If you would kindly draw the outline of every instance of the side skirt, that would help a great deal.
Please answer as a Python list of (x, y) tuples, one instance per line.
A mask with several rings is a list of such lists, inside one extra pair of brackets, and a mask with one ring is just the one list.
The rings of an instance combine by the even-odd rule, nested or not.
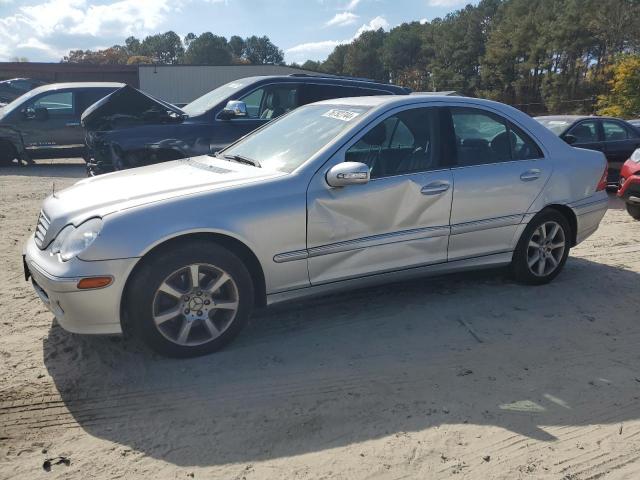
[(511, 261), (513, 252), (506, 252), (436, 264), (389, 272), (311, 286), (304, 288), (275, 293), (267, 295), (267, 305), (290, 301), (308, 297), (324, 295), (339, 290), (349, 290), (374, 285), (394, 282), (417, 277), (425, 277), (449, 273), (486, 268), (493, 268), (508, 265)]

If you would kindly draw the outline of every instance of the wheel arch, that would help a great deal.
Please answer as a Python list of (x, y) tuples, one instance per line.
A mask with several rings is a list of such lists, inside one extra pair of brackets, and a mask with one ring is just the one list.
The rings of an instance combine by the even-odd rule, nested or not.
[(206, 240), (217, 244), (231, 251), (241, 259), (247, 268), (254, 282), (255, 293), (254, 298), (254, 305), (258, 307), (266, 306), (266, 282), (263, 268), (254, 252), (243, 242), (229, 235), (215, 232), (189, 232), (165, 239), (145, 252), (135, 265), (129, 274), (124, 286), (122, 299), (120, 303), (120, 315), (123, 332), (128, 332), (127, 307), (129, 300), (131, 282), (141, 267), (166, 250), (193, 240)]
[(548, 210), (554, 210), (556, 211), (565, 217), (571, 228), (571, 247), (575, 246), (577, 243), (577, 232), (578, 228), (577, 221), (577, 217), (573, 209), (566, 205), (560, 204), (549, 204), (541, 211)]
[(13, 152), (15, 158), (20, 158), (20, 151), (13, 141), (11, 139), (4, 137), (0, 137), (0, 163), (3, 159), (2, 156), (4, 151), (3, 149), (9, 147), (9, 152)]

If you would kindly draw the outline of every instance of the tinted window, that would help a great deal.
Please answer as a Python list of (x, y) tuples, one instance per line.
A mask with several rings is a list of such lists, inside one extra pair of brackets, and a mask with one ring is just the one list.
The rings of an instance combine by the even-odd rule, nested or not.
[(575, 126), (568, 130), (567, 134), (572, 135), (577, 139), (575, 143), (593, 143), (599, 141), (597, 130), (597, 123), (594, 119), (581, 122)]
[(94, 103), (113, 92), (113, 89), (94, 88), (96, 89), (89, 89), (80, 91), (76, 93), (76, 100), (78, 107), (78, 112), (81, 113)]
[(603, 120), (602, 124), (603, 128), (605, 141), (610, 141), (625, 140), (629, 138), (628, 132), (627, 131), (622, 124), (615, 122)]
[(305, 84), (302, 88), (300, 103), (305, 104), (311, 103), (328, 99), (358, 96), (358, 89), (353, 87), (333, 85)]
[(49, 116), (60, 116), (73, 115), (74, 111), (73, 92), (55, 92), (57, 93), (46, 94), (40, 97), (29, 106), (34, 109), (43, 108), (47, 109)]
[(454, 128), (457, 158), (457, 165), (462, 166), (468, 166), (500, 162), (511, 160), (511, 149), (507, 127), (505, 122), (497, 116), (481, 110), (469, 108), (451, 108), (451, 115)]
[(259, 161), (265, 169), (291, 172), (304, 163), (346, 128), (350, 127), (369, 108), (358, 106), (315, 105), (308, 105), (295, 110), (284, 117), (255, 132), (221, 153), (229, 155), (242, 155)]
[(438, 137), (437, 132), (437, 111), (432, 108), (420, 108), (403, 111), (386, 119), (371, 128), (346, 152), (345, 161), (363, 162), (369, 166), (372, 178), (377, 178), (429, 170), (438, 167), (435, 141)]

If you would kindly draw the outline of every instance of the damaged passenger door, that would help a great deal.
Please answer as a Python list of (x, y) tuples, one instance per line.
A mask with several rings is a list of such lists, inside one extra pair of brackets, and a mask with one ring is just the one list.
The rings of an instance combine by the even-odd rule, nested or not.
[[(326, 165), (316, 173), (310, 184), (307, 195), (308, 215), (307, 238), (309, 275), (312, 285), (442, 262), (447, 260), (447, 244), (450, 231), (449, 222), (453, 188), (452, 176), (448, 166), (443, 163), (440, 138), (440, 109), (433, 107), (420, 107), (394, 111), (359, 134), (336, 153)], [(328, 170), (342, 162), (364, 163), (369, 167), (370, 179), (367, 183), (331, 188), (326, 179)], [(347, 122), (351, 116), (346, 112), (342, 116)]]

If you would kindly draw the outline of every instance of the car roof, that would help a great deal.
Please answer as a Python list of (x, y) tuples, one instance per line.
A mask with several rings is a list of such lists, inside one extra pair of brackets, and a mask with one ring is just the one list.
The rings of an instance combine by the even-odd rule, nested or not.
[(417, 94), (413, 95), (394, 96), (390, 95), (364, 96), (329, 99), (318, 102), (316, 104), (332, 105), (359, 106), (375, 108), (380, 107), (393, 107), (416, 104), (433, 103), (440, 103), (444, 102), (449, 103), (453, 102), (458, 104), (481, 105), (501, 110), (507, 108), (511, 109), (513, 108), (501, 103), (489, 100), (474, 98), (470, 97), (437, 95), (426, 94), (424, 95)]
[(83, 88), (111, 88), (115, 89), (120, 88), (126, 84), (115, 82), (68, 82), (66, 83), (56, 83), (44, 85), (31, 90), (32, 94), (37, 94), (43, 92), (58, 90), (62, 89)]
[(348, 77), (335, 76), (318, 74), (319, 75), (307, 74), (296, 74), (287, 75), (272, 75), (245, 77), (239, 80), (247, 81), (247, 83), (268, 82), (276, 80), (278, 81), (296, 83), (314, 83), (340, 85), (349, 85), (364, 88), (371, 88), (384, 89), (388, 91), (396, 91), (405, 93), (409, 93), (411, 90), (407, 88), (392, 84), (387, 84), (364, 78)]

